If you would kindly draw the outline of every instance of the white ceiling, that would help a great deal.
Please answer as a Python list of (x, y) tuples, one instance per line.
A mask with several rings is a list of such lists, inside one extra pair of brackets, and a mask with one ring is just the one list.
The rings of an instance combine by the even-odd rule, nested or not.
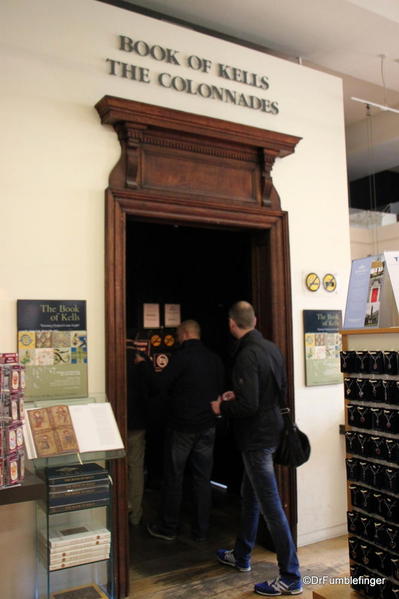
[(352, 96), (393, 107), (399, 107), (399, 0), (244, 0), (156, 0), (128, 0), (131, 4), (155, 11), (183, 21), (262, 46), (275, 54), (291, 60), (301, 60), (302, 64), (338, 75), (343, 78), (345, 119), (347, 130), (348, 173), (352, 180), (382, 170), (395, 170), (399, 164), (399, 114), (383, 113), (378, 108), (371, 108), (371, 118), (375, 120), (374, 127), (378, 127), (383, 117), (390, 120), (388, 126), (390, 133), (389, 140), (374, 145), (373, 150), (375, 165), (370, 164), (369, 155), (365, 150), (354, 152), (352, 164), (351, 140), (352, 128), (366, 127), (366, 106), (351, 100)]

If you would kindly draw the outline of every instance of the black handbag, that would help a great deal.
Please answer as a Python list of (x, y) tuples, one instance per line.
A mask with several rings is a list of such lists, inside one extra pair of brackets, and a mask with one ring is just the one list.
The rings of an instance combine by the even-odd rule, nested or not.
[[(292, 420), (290, 410), (286, 405), (282, 390), (278, 381), (279, 379), (267, 352), (266, 355), (270, 367), (270, 371), (275, 383), (275, 388), (279, 398), (280, 411), (284, 420), (284, 428), (281, 433), (279, 444), (274, 455), (274, 463), (285, 466), (296, 467), (300, 466), (309, 460), (311, 449), (309, 440), (306, 434), (302, 432)], [(263, 349), (262, 345), (258, 343), (253, 344)]]
[(310, 443), (306, 434), (302, 432), (292, 420), (289, 408), (285, 407), (281, 409), (284, 421), (284, 428), (282, 432), (279, 445), (274, 455), (274, 461), (276, 464), (293, 467), (298, 467), (305, 463), (309, 459), (311, 451)]

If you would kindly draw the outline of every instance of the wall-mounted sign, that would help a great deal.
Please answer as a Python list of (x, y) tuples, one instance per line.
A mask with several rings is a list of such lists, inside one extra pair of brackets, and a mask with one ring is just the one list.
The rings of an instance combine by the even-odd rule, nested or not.
[(306, 275), (305, 280), (305, 284), (307, 289), (312, 292), (316, 292), (320, 287), (320, 278), (316, 273), (312, 272)]
[(336, 278), (333, 274), (329, 273), (328, 273), (324, 275), (322, 280), (324, 289), (328, 292), (332, 292), (336, 290), (337, 286), (337, 283)]
[(304, 328), (306, 385), (310, 386), (342, 383), (342, 374), (340, 370), (340, 353), (342, 345), (341, 336), (339, 332), (342, 326), (342, 314), (341, 310), (303, 310), (303, 316)]
[(165, 304), (164, 309), (164, 323), (165, 327), (178, 327), (181, 322), (181, 313), (180, 304)]
[[(121, 60), (106, 58), (108, 74), (138, 83), (148, 84), (155, 83), (164, 88), (191, 96), (197, 96), (204, 99), (218, 101), (274, 115), (279, 114), (279, 105), (275, 99), (263, 95), (270, 87), (269, 77), (263, 73), (251, 72), (233, 65), (214, 61), (194, 54), (184, 54), (179, 50), (166, 47), (160, 44), (140, 39), (136, 36), (118, 35), (118, 50), (124, 53)], [(157, 65), (157, 72), (153, 74), (147, 66), (139, 65), (142, 57), (152, 59)], [(199, 75), (194, 78), (186, 74), (176, 74), (176, 67), (184, 67)], [(220, 84), (208, 83), (205, 78), (210, 74), (221, 79)], [(232, 89), (230, 84), (241, 84), (245, 86)]]
[(143, 303), (143, 324), (144, 328), (160, 328), (160, 307), (159, 303)]
[(18, 349), (20, 361), (25, 365), (26, 379), (26, 388), (25, 395), (27, 399), (40, 398), (59, 398), (86, 397), (88, 393), (87, 352), (86, 302), (78, 300), (17, 300)]

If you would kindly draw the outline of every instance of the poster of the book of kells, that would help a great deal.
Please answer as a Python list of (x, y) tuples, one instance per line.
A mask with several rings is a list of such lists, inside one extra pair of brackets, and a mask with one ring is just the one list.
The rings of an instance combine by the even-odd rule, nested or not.
[(340, 353), (342, 346), (342, 341), (340, 331), (342, 324), (342, 314), (341, 310), (303, 310), (305, 354), (306, 386), (337, 384), (342, 382), (342, 374), (340, 371)]
[(18, 349), (20, 361), (25, 367), (26, 378), (25, 399), (52, 398), (71, 398), (86, 397), (88, 393), (88, 383), (86, 311), (86, 302), (81, 300), (17, 300)]

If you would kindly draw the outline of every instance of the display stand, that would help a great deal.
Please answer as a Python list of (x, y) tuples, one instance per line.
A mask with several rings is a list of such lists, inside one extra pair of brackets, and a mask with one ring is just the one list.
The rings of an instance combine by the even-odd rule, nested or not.
[[(49, 457), (33, 460), (37, 473), (45, 482), (47, 491), (45, 500), (37, 501), (37, 549), (38, 563), (35, 593), (35, 599), (64, 599), (90, 596), (96, 599), (115, 599), (114, 579), (114, 533), (111, 483), (108, 492), (102, 492), (100, 501), (94, 494), (99, 490), (92, 491), (92, 479), (104, 489), (104, 479), (111, 481), (106, 468), (103, 477), (100, 464), (109, 464), (111, 460), (124, 457), (124, 450), (107, 451)], [(69, 497), (76, 492), (76, 485), (68, 473), (75, 471), (78, 467), (93, 469), (97, 467), (101, 473), (80, 476), (78, 494), (72, 502)], [(51, 475), (56, 467), (62, 467), (66, 479), (58, 478), (59, 486), (53, 487)], [(58, 533), (62, 541), (61, 546), (54, 547)], [(64, 538), (69, 541), (68, 547), (63, 546)], [(59, 502), (58, 496), (69, 498)], [(95, 463), (94, 468), (88, 465)]]
[[(358, 329), (342, 331), (341, 369), (344, 374), (346, 458), (348, 489), (348, 520), (350, 567), (353, 588), (367, 597), (386, 599), (399, 596), (399, 376), (399, 327), (382, 329)], [(376, 579), (385, 580), (377, 585)]]

